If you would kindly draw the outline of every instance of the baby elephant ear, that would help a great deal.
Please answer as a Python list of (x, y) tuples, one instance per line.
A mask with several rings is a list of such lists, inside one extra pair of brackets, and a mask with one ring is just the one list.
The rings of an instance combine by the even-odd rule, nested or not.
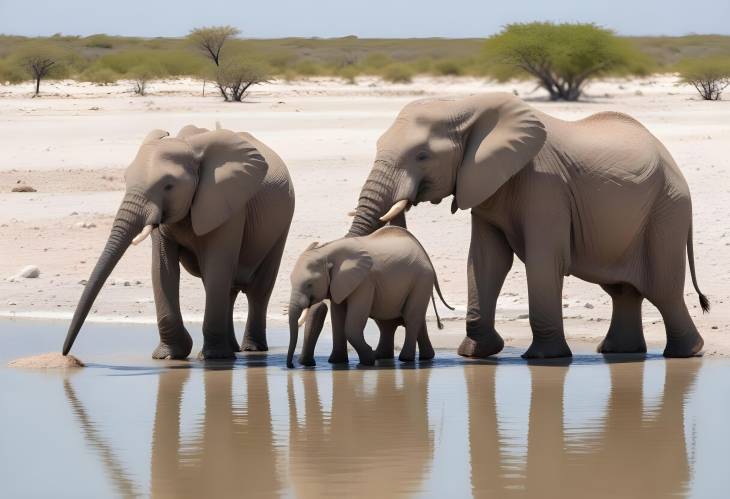
[(457, 171), (456, 192), (456, 203), (459, 209), (469, 209), (480, 204), (490, 197), (513, 176), (533, 159), (541, 149), (546, 139), (546, 131), (544, 125), (532, 108), (519, 99), (509, 94), (492, 94), (484, 97), (480, 103), (481, 109), (476, 111), (482, 115), (470, 126), (461, 165)]
[(215, 229), (227, 221), (230, 217), (244, 209), (247, 203), (257, 192), (268, 170), (268, 165), (263, 157), (253, 145), (238, 135), (228, 130), (217, 130), (189, 136), (186, 140), (191, 146), (200, 162), (198, 185), (191, 207), (191, 219), (194, 232), (198, 235), (203, 235)]
[(335, 262), (331, 270), (331, 277), (330, 292), (332, 300), (338, 304), (345, 299), (361, 284), (368, 274), (373, 264), (371, 256), (364, 250), (360, 249), (353, 254), (347, 257)]
[(177, 138), (184, 140), (194, 135), (196, 135), (210, 131), (204, 128), (200, 128), (193, 125), (187, 125), (181, 129), (177, 134)]
[(143, 144), (148, 144), (162, 139), (169, 136), (169, 132), (159, 129), (155, 129), (148, 133), (144, 140), (143, 139)]

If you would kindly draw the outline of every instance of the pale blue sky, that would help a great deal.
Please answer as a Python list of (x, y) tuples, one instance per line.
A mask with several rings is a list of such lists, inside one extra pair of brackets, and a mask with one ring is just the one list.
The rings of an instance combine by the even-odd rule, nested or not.
[(102, 32), (119, 35), (156, 36), (183, 36), (193, 27), (204, 25), (229, 24), (240, 28), (244, 37), (257, 37), (311, 36), (330, 37), (352, 35), (363, 37), (479, 37), (495, 33), (506, 23), (538, 20), (594, 22), (626, 35), (678, 35), (694, 33), (730, 34), (730, 0), (404, 0), (252, 0), (39, 0), (0, 0), (0, 33), (36, 36), (57, 33), (87, 35)]

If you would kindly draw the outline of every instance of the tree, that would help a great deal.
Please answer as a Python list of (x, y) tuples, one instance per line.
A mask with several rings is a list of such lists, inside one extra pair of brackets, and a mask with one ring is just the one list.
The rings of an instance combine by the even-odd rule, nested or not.
[(213, 61), (216, 66), (220, 66), (221, 52), (226, 42), (240, 33), (237, 28), (230, 26), (213, 26), (209, 27), (203, 27), (194, 29), (189, 33), (188, 38), (204, 55)]
[(18, 52), (16, 56), (17, 62), (35, 82), (35, 88), (34, 97), (39, 95), (41, 80), (47, 77), (56, 75), (60, 76), (62, 72), (62, 65), (65, 53), (58, 48), (51, 45), (43, 44), (32, 44), (25, 47)]
[(679, 74), (682, 82), (693, 85), (704, 100), (720, 100), (722, 92), (726, 87), (730, 86), (730, 58), (717, 56), (711, 57), (688, 59), (681, 61), (678, 65)]
[(216, 81), (225, 101), (230, 101), (241, 102), (246, 95), (250, 87), (257, 84), (268, 82), (270, 77), (266, 68), (261, 64), (240, 59), (235, 59), (230, 61), (223, 61), (216, 71)]
[(551, 100), (576, 101), (581, 96), (585, 84), (591, 79), (610, 70), (616, 70), (634, 63), (641, 57), (629, 43), (616, 37), (612, 31), (592, 24), (556, 24), (548, 22), (535, 22), (520, 24), (509, 24), (499, 33), (489, 38), (484, 46), (487, 60), (495, 65), (492, 72), (498, 78), (504, 80), (522, 73), (536, 78), (541, 86), (547, 90)]

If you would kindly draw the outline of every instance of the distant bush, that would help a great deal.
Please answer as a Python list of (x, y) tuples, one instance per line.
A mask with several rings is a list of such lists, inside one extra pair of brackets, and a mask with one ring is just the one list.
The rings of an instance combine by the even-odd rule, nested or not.
[(159, 78), (164, 75), (164, 70), (158, 66), (147, 64), (141, 64), (131, 69), (127, 76), (133, 81), (133, 90), (135, 94), (142, 96), (146, 95), (147, 86), (148, 82), (154, 79)]
[(321, 65), (313, 61), (309, 60), (305, 60), (300, 62), (294, 67), (294, 71), (298, 74), (302, 76), (310, 76), (323, 75), (324, 71)]
[(96, 48), (111, 49), (114, 47), (114, 40), (111, 36), (104, 34), (94, 34), (96, 35), (91, 35), (85, 38), (84, 41), (85, 46), (92, 48)]
[(98, 65), (92, 65), (82, 72), (77, 78), (81, 81), (86, 81), (101, 85), (113, 84), (121, 78), (120, 74), (110, 68), (97, 66)]
[(693, 85), (704, 100), (720, 100), (723, 90), (730, 85), (730, 57), (713, 57), (686, 59), (680, 62), (677, 66), (681, 79), (685, 83)]
[(205, 57), (210, 59), (216, 66), (220, 66), (222, 50), (228, 40), (237, 36), (240, 32), (237, 28), (230, 26), (211, 26), (193, 29), (188, 35), (188, 39)]
[(17, 63), (17, 62), (10, 59), (0, 59), (0, 84), (4, 84), (8, 83), (13, 84), (28, 80), (29, 78), (28, 74)]
[(349, 84), (356, 84), (356, 78), (359, 74), (359, 70), (354, 66), (350, 65), (351, 66), (346, 66), (340, 69), (337, 73), (337, 75), (345, 80)]
[(485, 54), (488, 61), (495, 66), (493, 74), (501, 80), (516, 76), (520, 73), (536, 78), (539, 84), (548, 91), (551, 100), (576, 100), (581, 96), (585, 83), (598, 75), (627, 66), (641, 57), (631, 44), (615, 36), (612, 31), (590, 24), (556, 24), (548, 22), (535, 22), (533, 23), (507, 25), (502, 32), (489, 38), (485, 46)]
[(435, 63), (434, 68), (436, 74), (444, 76), (457, 76), (463, 74), (463, 70), (456, 61), (450, 60), (443, 60)]
[(222, 60), (216, 71), (216, 81), (225, 101), (234, 102), (241, 102), (248, 92), (249, 88), (255, 85), (269, 81), (270, 77), (268, 70), (263, 64), (256, 62), (239, 59), (232, 60)]
[(414, 73), (412, 69), (403, 64), (393, 63), (382, 70), (382, 78), (386, 81), (393, 83), (411, 83)]

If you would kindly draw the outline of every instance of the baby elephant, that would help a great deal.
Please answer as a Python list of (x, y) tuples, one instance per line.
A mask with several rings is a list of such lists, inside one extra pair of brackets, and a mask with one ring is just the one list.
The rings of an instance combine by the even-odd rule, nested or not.
[[(399, 324), (406, 327), (405, 340), (399, 357), (401, 361), (414, 361), (417, 342), (421, 359), (432, 359), (434, 354), (426, 329), (425, 314), (434, 286), (443, 304), (453, 310), (443, 299), (433, 266), (426, 252), (416, 238), (405, 229), (395, 226), (387, 226), (367, 236), (343, 238), (319, 246), (315, 243), (309, 246), (298, 259), (291, 275), (292, 288), (289, 309), (290, 341), (286, 366), (293, 367), (292, 359), (297, 342), (299, 325), (303, 324), (309, 307), (326, 299), (330, 299), (332, 308), (333, 350), (329, 359), (331, 363), (347, 362), (347, 340), (356, 349), (361, 364), (372, 365), (376, 358), (391, 358), (393, 354), (393, 335)], [(314, 365), (313, 352), (326, 312), (326, 307), (319, 307), (321, 316), (312, 321), (313, 326), (306, 332), (300, 364)], [(364, 331), (368, 318), (373, 318), (380, 328), (381, 336), (376, 352), (364, 341)]]

